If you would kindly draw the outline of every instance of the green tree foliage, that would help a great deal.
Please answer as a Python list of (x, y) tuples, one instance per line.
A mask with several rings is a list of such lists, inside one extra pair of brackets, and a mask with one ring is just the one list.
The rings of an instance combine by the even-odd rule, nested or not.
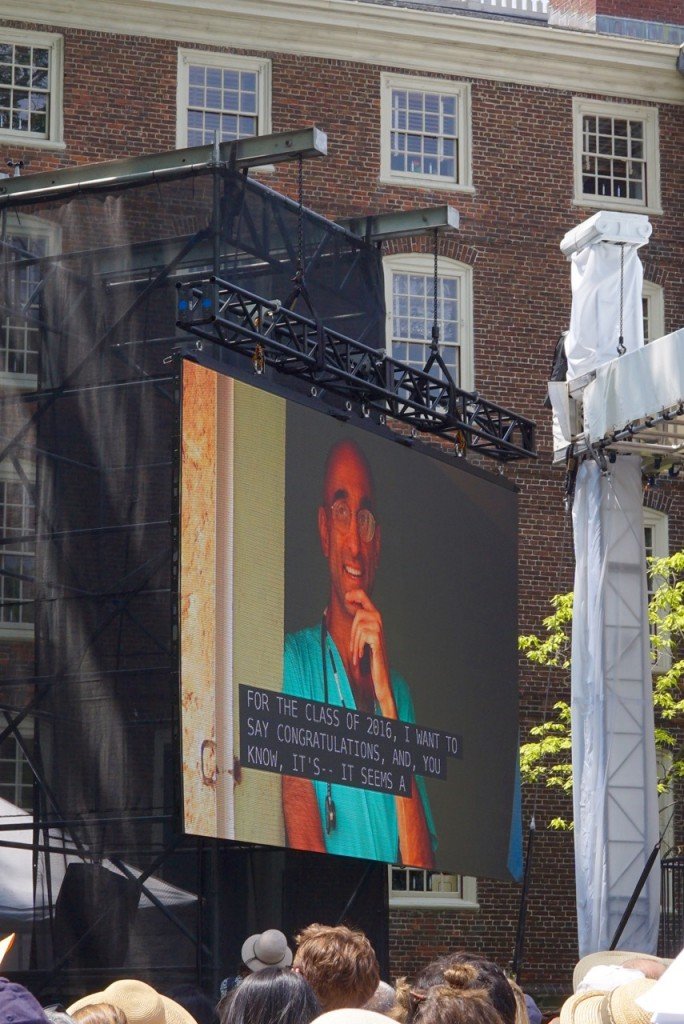
[[(649, 604), (649, 620), (652, 631), (652, 655), (655, 669), (653, 695), (656, 722), (655, 739), (660, 769), (659, 792), (670, 792), (676, 779), (684, 777), (684, 748), (677, 736), (677, 725), (681, 725), (684, 717), (684, 659), (680, 656), (684, 648), (684, 550), (664, 558), (650, 559), (648, 571), (655, 589)], [(521, 773), (523, 782), (539, 784), (571, 793), (572, 788), (570, 707), (567, 701), (557, 701), (546, 721), (530, 728), (528, 741), (521, 746)], [(573, 593), (554, 595), (551, 601), (553, 612), (543, 620), (541, 634), (521, 635), (518, 647), (534, 665), (567, 672), (569, 687), (570, 651), (570, 634), (572, 619)], [(573, 827), (566, 819), (559, 817), (549, 821), (549, 827), (562, 830)]]

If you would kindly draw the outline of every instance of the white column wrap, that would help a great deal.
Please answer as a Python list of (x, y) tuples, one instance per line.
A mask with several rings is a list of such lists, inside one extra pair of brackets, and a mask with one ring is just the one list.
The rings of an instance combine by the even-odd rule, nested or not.
[[(575, 844), (579, 955), (607, 949), (647, 860), (659, 837), (649, 632), (646, 611), (646, 592), (640, 457), (620, 455), (604, 477), (595, 462), (585, 460), (579, 468), (573, 511), (576, 564), (572, 648), (572, 720)], [(620, 941), (619, 948), (654, 953), (656, 949), (659, 908), (659, 869), (656, 861)]]

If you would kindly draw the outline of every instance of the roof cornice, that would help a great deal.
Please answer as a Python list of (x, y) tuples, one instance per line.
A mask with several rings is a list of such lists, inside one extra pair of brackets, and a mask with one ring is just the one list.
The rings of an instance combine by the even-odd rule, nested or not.
[[(631, 98), (641, 101), (684, 104), (684, 79), (676, 71), (677, 46), (512, 22), (364, 3), (360, 0), (96, 0), (30, 0), (31, 24), (136, 35), (254, 51), (273, 51), (374, 64), (443, 75), (487, 79), (592, 94)], [(17, 21), (17, 0), (0, 0), (0, 19)]]

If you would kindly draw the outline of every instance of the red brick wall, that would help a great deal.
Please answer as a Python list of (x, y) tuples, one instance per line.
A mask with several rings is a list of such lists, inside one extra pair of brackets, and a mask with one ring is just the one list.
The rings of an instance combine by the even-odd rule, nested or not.
[[(329, 133), (329, 157), (304, 163), (305, 204), (330, 217), (413, 208), (450, 202), (461, 211), (461, 230), (446, 234), (440, 251), (473, 266), (476, 385), (483, 395), (538, 420), (540, 460), (505, 469), (520, 487), (520, 629), (538, 630), (552, 594), (572, 586), (572, 532), (563, 505), (563, 472), (549, 468), (550, 414), (542, 405), (554, 346), (560, 330), (567, 327), (570, 309), (569, 267), (558, 251), (564, 232), (592, 212), (572, 205), (572, 95), (568, 92), (481, 80), (472, 82), (472, 140), (474, 195), (379, 183), (380, 67), (273, 53), (273, 120), (274, 132), (315, 124)], [(174, 148), (177, 44), (170, 42), (65, 30), (65, 152), (57, 154), (14, 146), (0, 150), (0, 158), (24, 156), (30, 171)], [(567, 803), (549, 791), (525, 795), (525, 828), (536, 801), (537, 832), (528, 913), (524, 980), (531, 988), (561, 991), (569, 985), (576, 947), (571, 836), (546, 833), (544, 823), (553, 814), (571, 814)], [(392, 911), (391, 920), (392, 966), (394, 975), (413, 971), (437, 953), (460, 945), (483, 950), (505, 964), (512, 958), (519, 907), (519, 887), (481, 880), (478, 887), (479, 912)], [(682, 181), (680, 108), (662, 106), (660, 112), (661, 169), (664, 216), (654, 218), (653, 240), (646, 254), (648, 277), (666, 289), (666, 331), (674, 330), (684, 318), (681, 248)], [(521, 706), (523, 729), (541, 719), (547, 700), (547, 674), (521, 667)], [(296, 195), (296, 167), (281, 165), (264, 179), (275, 189)], [(551, 677), (548, 704), (567, 692), (567, 679)], [(673, 539), (684, 540), (678, 502), (673, 504)], [(652, 0), (638, 9), (652, 13), (669, 5)], [(420, 249), (424, 244), (404, 241), (391, 249)]]
[(646, 0), (642, 3), (638, 0), (596, 0), (596, 13), (643, 20), (675, 24), (684, 24), (684, 8), (679, 0)]

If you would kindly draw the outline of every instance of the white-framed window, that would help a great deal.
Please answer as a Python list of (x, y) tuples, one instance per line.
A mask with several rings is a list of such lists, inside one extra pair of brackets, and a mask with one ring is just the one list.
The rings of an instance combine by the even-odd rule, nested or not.
[(642, 288), (642, 301), (644, 342), (647, 343), (661, 337), (665, 334), (664, 317), (664, 293), (662, 287), (652, 282), (644, 280)]
[(389, 866), (389, 898), (390, 906), (395, 908), (478, 909), (476, 879), (471, 877), (400, 866)]
[[(386, 308), (387, 312), (386, 334), (388, 351), (391, 356), (420, 369), (424, 367), (430, 352), (434, 311), (434, 256), (424, 253), (391, 255), (384, 258)], [(440, 350), (457, 386), (471, 391), (474, 383), (473, 360), (472, 289), (472, 268), (447, 257), (438, 257), (437, 302), (438, 323), (440, 331)]]
[(35, 506), (31, 490), (36, 475), (32, 466), (21, 465), (21, 473), (6, 459), (0, 466), (0, 637), (7, 639), (28, 639), (33, 636), (34, 618)]
[(58, 226), (36, 215), (17, 214), (9, 211), (0, 225), (0, 261), (10, 272), (9, 289), (9, 309), (0, 314), (0, 386), (31, 390), (36, 387), (38, 374), (40, 347), (40, 285), (42, 277), (41, 259), (55, 252), (59, 234)]
[[(23, 750), (14, 733), (10, 733), (0, 746), (0, 797), (25, 811), (33, 811), (33, 774)], [(18, 727), (21, 736), (30, 751), (33, 741), (32, 723), (25, 719)], [(0, 722), (0, 728), (5, 728), (6, 722), (3, 718)]]
[(662, 213), (660, 198), (660, 173), (657, 108), (584, 99), (575, 97), (573, 103), (575, 203), (579, 205), (611, 209), (626, 209), (638, 212)]
[[(669, 520), (667, 514), (644, 506), (643, 513), (644, 536), (646, 559), (666, 557), (669, 553)], [(670, 653), (662, 650), (652, 666), (654, 672), (663, 672), (669, 668), (671, 661)], [(649, 602), (658, 585), (658, 580), (647, 575), (647, 594)], [(657, 627), (651, 626), (653, 632)]]
[(3, 144), (18, 143), (22, 146), (64, 148), (62, 100), (63, 80), (63, 40), (60, 35), (3, 28), (0, 31), (0, 140)]
[(177, 145), (182, 148), (213, 143), (216, 131), (220, 141), (229, 141), (271, 133), (271, 60), (265, 59), (189, 49), (179, 49), (178, 58), (177, 103)]
[(468, 83), (383, 73), (381, 79), (381, 180), (385, 182), (472, 192), (470, 87)]

